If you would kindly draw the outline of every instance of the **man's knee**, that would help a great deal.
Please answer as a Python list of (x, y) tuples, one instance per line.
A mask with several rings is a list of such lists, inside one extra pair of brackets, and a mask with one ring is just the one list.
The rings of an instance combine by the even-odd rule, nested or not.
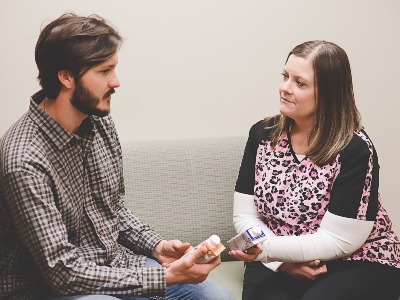
[(46, 299), (49, 300), (118, 300), (120, 299), (112, 296), (104, 295), (76, 295), (74, 296), (63, 296), (52, 298)]
[(235, 300), (235, 298), (232, 293), (232, 292), (215, 281), (208, 278), (207, 280), (199, 284), (185, 284), (173, 285), (167, 288), (166, 299), (179, 299), (202, 300)]
[(200, 291), (204, 300), (233, 300), (237, 299), (235, 297), (230, 290), (216, 282), (216, 281), (209, 279), (199, 285)]

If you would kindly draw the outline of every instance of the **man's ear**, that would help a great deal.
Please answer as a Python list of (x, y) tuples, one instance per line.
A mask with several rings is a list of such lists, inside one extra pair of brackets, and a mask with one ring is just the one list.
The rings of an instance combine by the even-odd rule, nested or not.
[(59, 80), (64, 87), (68, 89), (70, 89), (74, 87), (74, 77), (70, 71), (65, 70), (61, 70), (59, 71), (58, 72), (58, 76)]

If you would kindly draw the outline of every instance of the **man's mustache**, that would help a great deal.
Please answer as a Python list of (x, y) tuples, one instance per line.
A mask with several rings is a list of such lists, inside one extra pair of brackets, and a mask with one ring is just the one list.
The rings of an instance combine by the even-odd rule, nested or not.
[(112, 88), (104, 95), (103, 99), (104, 97), (104, 99), (109, 97), (110, 96), (115, 93), (115, 89), (113, 88)]

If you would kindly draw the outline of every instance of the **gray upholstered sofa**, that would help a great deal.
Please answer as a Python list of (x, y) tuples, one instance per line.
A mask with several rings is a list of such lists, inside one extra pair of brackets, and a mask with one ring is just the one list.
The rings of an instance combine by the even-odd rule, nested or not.
[[(144, 221), (148, 223), (166, 239), (178, 239), (195, 245), (207, 238), (212, 234), (218, 234), (224, 244), (228, 249), (226, 241), (232, 237), (235, 233), (232, 223), (233, 195), (235, 183), (246, 141), (246, 137), (227, 137), (227, 138), (145, 141), (122, 143), (126, 192), (126, 202), (129, 208)], [(244, 268), (242, 262), (233, 260), (225, 250), (221, 256), (223, 263), (211, 272), (210, 277), (227, 287), (236, 295), (237, 299), (241, 299), (242, 284)]]

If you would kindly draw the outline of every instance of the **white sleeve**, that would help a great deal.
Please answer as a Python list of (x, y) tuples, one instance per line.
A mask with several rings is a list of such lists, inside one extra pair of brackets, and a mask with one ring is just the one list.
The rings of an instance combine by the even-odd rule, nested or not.
[(316, 233), (297, 236), (277, 236), (269, 238), (262, 243), (263, 252), (258, 256), (257, 260), (264, 262), (282, 261), (295, 263), (298, 262), (306, 262), (318, 259), (325, 261), (347, 256), (359, 249), (366, 241), (374, 225), (374, 221), (359, 220), (340, 216), (333, 214), (328, 211), (323, 218), (319, 228)]
[[(275, 235), (266, 225), (263, 221), (254, 203), (254, 196), (237, 192), (235, 192), (234, 195), (233, 221), (233, 223), (237, 233), (241, 233), (253, 226), (259, 225), (268, 237), (275, 237)], [(266, 267), (275, 272), (276, 272), (282, 263), (277, 261), (273, 261), (275, 262), (263, 263)]]

